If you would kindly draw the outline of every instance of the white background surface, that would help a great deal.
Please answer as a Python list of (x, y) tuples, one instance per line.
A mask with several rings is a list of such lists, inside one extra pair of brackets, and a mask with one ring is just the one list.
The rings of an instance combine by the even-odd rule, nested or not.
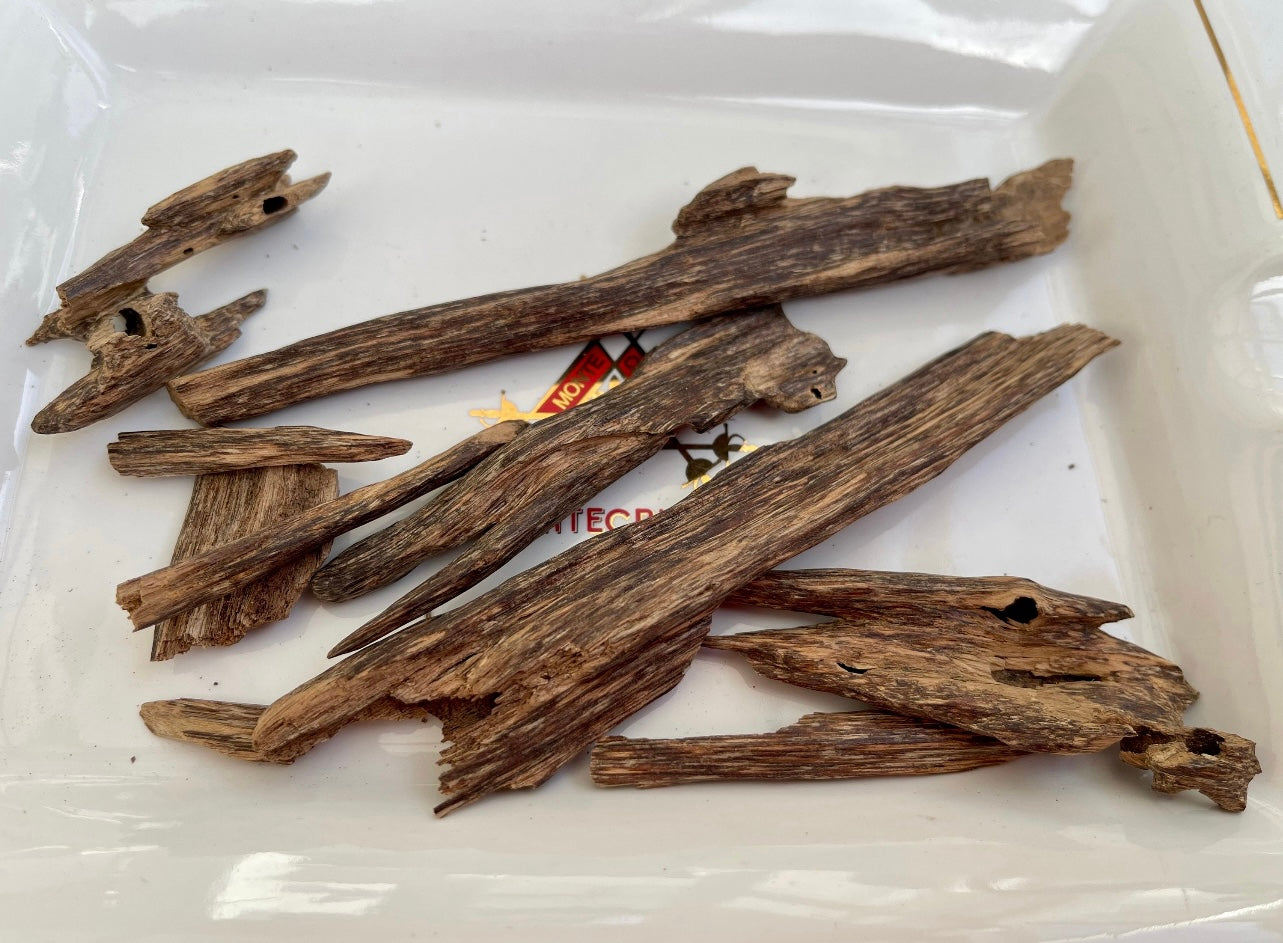
[[(0, 847), (5, 939), (324, 939), (379, 932), (392, 939), (917, 939), (930, 937), (1278, 939), (1283, 921), (1283, 821), (1278, 763), (1283, 393), (1280, 232), (1194, 6), (1178, 1), (787, 3), (781, 0), (539, 5), (117, 0), (100, 4), (17, 2), (0, 9), (0, 268), (7, 343), (0, 351), (0, 414), (10, 423), (0, 504)], [(1031, 757), (1000, 768), (924, 780), (693, 787), (645, 792), (592, 790), (581, 762), (535, 792), (496, 797), (440, 822), (433, 819), (437, 725), (373, 724), (352, 728), (289, 768), (260, 768), (150, 737), (135, 714), (144, 699), (185, 696), (265, 702), (322, 668), (324, 650), (406, 587), (329, 608), (305, 599), (289, 619), (228, 650), (192, 653), (156, 666), (112, 599), (115, 583), (166, 563), (188, 495), (187, 481), (119, 479), (105, 463), (105, 444), (119, 431), (186, 424), (162, 393), (99, 426), (52, 439), (28, 433), (30, 415), (86, 367), (75, 342), (19, 346), (54, 300), (53, 285), (134, 235), (145, 206), (208, 172), (284, 146), (300, 152), (295, 176), (333, 170), (330, 189), (281, 226), (205, 254), (153, 280), (196, 314), (261, 286), (270, 298), (223, 360), (392, 310), (599, 271), (666, 244), (673, 214), (704, 183), (742, 164), (797, 175), (796, 194), (845, 194), (888, 183), (933, 184), (1010, 173), (1057, 155), (1077, 158), (1072, 239), (1051, 257), (995, 270), (789, 304), (789, 317), (849, 359), (836, 401), (795, 417), (755, 411), (731, 427), (757, 444), (797, 435), (984, 328), (1026, 333), (1072, 319), (1107, 329), (1125, 342), (911, 497), (872, 515), (795, 562), (968, 574), (1017, 573), (1063, 589), (1125, 600), (1138, 612), (1119, 632), (1181, 663), (1202, 695), (1189, 720), (1256, 738), (1264, 770), (1241, 817), (1219, 813), (1200, 797), (1162, 798), (1113, 757)], [(527, 409), (574, 357), (564, 349), (299, 405), (269, 418), (412, 438), (407, 456), (339, 471), (344, 490), (405, 468), (479, 428), (468, 410), (498, 406), (499, 390)], [(761, 680), (735, 660), (707, 655), (674, 692), (622, 728), (649, 736), (770, 729), (840, 702)], [(666, 451), (593, 503), (655, 506), (679, 499), (682, 461)], [(1229, 50), (1245, 45), (1251, 5), (1209, 5)], [(791, 622), (759, 612), (726, 611), (717, 631)], [(507, 573), (568, 545), (566, 533), (534, 544)], [(1263, 134), (1278, 137), (1277, 113), (1259, 109)], [(1245, 85), (1271, 87), (1244, 57)]]

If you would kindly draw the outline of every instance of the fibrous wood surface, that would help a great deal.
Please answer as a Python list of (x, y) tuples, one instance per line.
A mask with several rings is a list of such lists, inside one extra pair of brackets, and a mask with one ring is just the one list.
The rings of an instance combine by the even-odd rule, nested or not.
[(406, 595), (370, 629), (363, 628), (334, 647), (332, 655), (357, 649), (405, 620), (426, 613), (488, 576), (572, 509), (661, 449), (673, 434), (688, 425), (702, 432), (758, 400), (792, 413), (834, 398), (834, 377), (844, 364), (819, 337), (793, 328), (777, 305), (759, 311), (714, 318), (692, 327), (653, 350), (629, 379), (598, 398), (534, 424), (417, 512), (345, 550), (315, 573), (311, 586), (319, 597), (330, 600), (350, 599), (400, 578), (426, 558), (471, 540), (474, 545)]
[(1240, 812), (1245, 810), (1249, 782), (1262, 770), (1255, 754), (1255, 742), (1237, 735), (1207, 728), (1176, 728), (1165, 730), (1143, 729), (1122, 741), (1120, 755), (1123, 761), (1133, 766), (1153, 771), (1153, 790), (1171, 794), (1192, 789), (1200, 792), (1226, 811)]
[(250, 468), (320, 462), (356, 462), (371, 461), (406, 453), (413, 443), (402, 439), (345, 432), (307, 426), (278, 426), (259, 429), (181, 429), (123, 432), (107, 447), (109, 463), (119, 474), (142, 477), (207, 474)]
[[(176, 564), (242, 537), (272, 527), (292, 516), (338, 497), (337, 472), (317, 464), (294, 464), (200, 475), (194, 480), (191, 500), (172, 557)], [(193, 647), (225, 646), (236, 643), (251, 630), (286, 618), (328, 551), (328, 542), (315, 546), (238, 589), (156, 624), (151, 654), (152, 661), (166, 660)]]
[(228, 167), (162, 200), (147, 211), (141, 220), (148, 229), (129, 243), (113, 251), (56, 288), (62, 307), (48, 315), (27, 343), (34, 344), (61, 337), (87, 338), (103, 318), (116, 316), (122, 308), (136, 307), (150, 277), (227, 239), (252, 232), (291, 216), (299, 205), (319, 193), (329, 180), (328, 172), (293, 184), (285, 172), (297, 156), (292, 150), (283, 150)]
[(322, 395), (380, 382), (449, 370), (507, 355), (824, 293), (882, 283), (926, 273), (963, 271), (1049, 252), (1066, 238), (1069, 217), (1059, 204), (1071, 181), (1072, 161), (1054, 160), (1008, 179), (995, 190), (983, 178), (937, 188), (889, 187), (846, 198), (787, 198), (791, 177), (742, 168), (708, 185), (677, 215), (675, 241), (663, 250), (591, 278), (440, 304), (381, 317), (310, 338), (274, 351), (176, 379), (168, 388), (182, 412), (209, 426), (258, 415)]
[(562, 761), (592, 743), (581, 717), (596, 678), (648, 661), (661, 644), (684, 653), (684, 632), (703, 619), (736, 588), (858, 518), (896, 499), (936, 476), (997, 427), (1061, 384), (1116, 341), (1084, 326), (1065, 326), (1024, 339), (985, 333), (798, 439), (761, 448), (730, 467), (697, 492), (649, 520), (587, 540), (462, 606), (371, 645), (274, 702), (259, 721), (254, 734), (255, 748), (272, 754), (336, 729), (376, 701), (389, 696), (408, 704), (444, 698), (498, 698), (494, 712), (457, 732), (446, 758), (451, 768), (442, 778), (443, 812), (460, 807), (498, 788), (537, 785)]
[(136, 629), (144, 628), (226, 594), (256, 580), (290, 560), (303, 556), (336, 536), (380, 516), (456, 478), (525, 427), (524, 421), (501, 422), (463, 441), (448, 450), (392, 478), (359, 489), (200, 554), (120, 584), (117, 589), (117, 602), (128, 612)]
[(818, 780), (940, 774), (980, 768), (1006, 762), (1025, 754), (996, 740), (942, 724), (891, 713), (868, 711), (807, 714), (794, 724), (771, 733), (727, 735), (666, 739), (608, 737), (598, 742), (591, 751), (591, 775), (595, 785), (649, 788), (697, 782), (737, 780)]
[(83, 338), (92, 357), (89, 372), (48, 403), (34, 416), (30, 427), (39, 434), (53, 434), (74, 431), (115, 414), (163, 386), (174, 377), (226, 348), (240, 335), (239, 324), (265, 303), (266, 291), (256, 291), (200, 317), (189, 316), (178, 305), (174, 293), (153, 294), (142, 288), (113, 315), (109, 314), (90, 324)]
[[(850, 596), (817, 587), (843, 581), (840, 571), (826, 571), (815, 576), (774, 574), (756, 589), (742, 590), (737, 598), (763, 604), (806, 605), (811, 611), (837, 612), (845, 618), (816, 625), (708, 638), (706, 646), (743, 654), (758, 672), (778, 680), (852, 697), (885, 709), (952, 724), (1027, 751), (1065, 753), (1097, 751), (1112, 745), (1142, 726), (1179, 727), (1184, 709), (1198, 697), (1176, 664), (1100, 630), (1099, 625), (1132, 615), (1124, 605), (1047, 590), (1026, 580), (1003, 578), (976, 579), (969, 591), (955, 592), (969, 581), (918, 574), (850, 573)], [(799, 596), (808, 584), (817, 586), (816, 602), (806, 604)], [(789, 585), (781, 601), (780, 584)]]

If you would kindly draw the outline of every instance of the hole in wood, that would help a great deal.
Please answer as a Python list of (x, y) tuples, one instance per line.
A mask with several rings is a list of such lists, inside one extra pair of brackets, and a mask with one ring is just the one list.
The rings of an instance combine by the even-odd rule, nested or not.
[(265, 199), (262, 203), (262, 210), (265, 215), (270, 215), (283, 209), (288, 205), (288, 201), (286, 197), (277, 195)]
[(146, 325), (141, 315), (137, 310), (130, 307), (126, 307), (119, 310), (113, 321), (113, 326), (117, 331), (134, 336), (143, 336), (146, 332)]
[(813, 387), (810, 391), (814, 397), (818, 400), (823, 399), (823, 394), (819, 388)]
[(1052, 684), (1058, 684), (1080, 682), (1097, 682), (1103, 680), (1100, 676), (1088, 674), (1041, 674), (1031, 670), (1023, 669), (994, 669), (990, 672), (994, 680), (1007, 685), (1026, 688), (1032, 688)]
[(837, 662), (837, 665), (844, 670), (850, 673), (858, 675), (864, 674), (871, 669), (853, 667), (841, 662)]
[(182, 254), (185, 256), (188, 256), (192, 255), (194, 251), (193, 247), (187, 247), (182, 250)]
[(1036, 601), (1032, 598), (1027, 596), (1021, 596), (1005, 607), (1000, 609), (995, 607), (982, 607), (986, 611), (991, 613), (1005, 623), (1016, 622), (1022, 624), (1028, 624), (1038, 617), (1039, 613)]

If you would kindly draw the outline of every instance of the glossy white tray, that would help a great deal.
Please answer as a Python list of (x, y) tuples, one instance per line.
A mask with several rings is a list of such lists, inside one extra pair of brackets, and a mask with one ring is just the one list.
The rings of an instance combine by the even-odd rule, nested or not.
[[(1283, 609), (1283, 231), (1196, 7), (1185, 0), (825, 3), (784, 0), (534, 4), (18, 0), (0, 7), (0, 283), (7, 342), (0, 350), (3, 486), (0, 505), (0, 937), (24, 940), (491, 939), (549, 940), (1038, 938), (1277, 939), (1283, 920), (1283, 782), (1278, 771)], [(672, 215), (704, 183), (743, 164), (797, 175), (800, 196), (1003, 175), (1058, 155), (1077, 158), (1072, 239), (1051, 257), (996, 270), (790, 304), (788, 314), (850, 360), (837, 401), (795, 417), (754, 410), (730, 426), (754, 445), (794, 436), (985, 328), (1027, 333), (1067, 319), (1091, 322), (1125, 343), (912, 496), (861, 521), (795, 563), (1028, 576), (1055, 587), (1128, 601), (1138, 617), (1117, 630), (1180, 663), (1203, 695), (1190, 720), (1255, 738), (1264, 769), (1243, 815), (1221, 814), (1199, 796), (1161, 797), (1113, 757), (1030, 757), (1000, 768), (940, 778), (824, 784), (703, 786), (644, 792), (592, 789), (581, 761), (537, 791), (492, 798), (440, 822), (434, 819), (437, 725), (376, 723), (349, 729), (288, 769), (252, 766), (149, 736), (135, 713), (144, 699), (186, 696), (265, 702), (322, 668), (324, 651), (404, 587), (332, 608), (305, 599), (290, 618), (233, 647), (154, 664), (112, 598), (116, 582), (167, 562), (189, 490), (187, 481), (120, 479), (105, 463), (105, 445), (118, 431), (186, 424), (162, 393), (99, 426), (55, 438), (29, 434), (30, 416), (86, 367), (75, 342), (21, 347), (61, 280), (135, 234), (144, 207), (209, 171), (283, 146), (298, 150), (297, 175), (333, 170), (330, 189), (285, 224), (202, 255), (154, 280), (196, 313), (263, 286), (271, 295), (227, 360), (355, 320), (426, 303), (597, 272), (665, 244)], [(411, 438), (412, 453), (374, 465), (339, 467), (344, 489), (391, 475), (479, 428), (474, 410), (532, 407), (576, 356), (574, 347), (316, 401), (268, 418)], [(650, 736), (771, 729), (840, 702), (760, 680), (735, 660), (702, 655), (678, 689), (621, 729)], [(1268, 160), (1282, 139), (1273, 7), (1245, 2), (1208, 4)], [(683, 496), (684, 460), (666, 451), (592, 503), (606, 510), (662, 507)], [(584, 537), (566, 527), (529, 548), (507, 574)], [(716, 631), (791, 621), (727, 611)]]

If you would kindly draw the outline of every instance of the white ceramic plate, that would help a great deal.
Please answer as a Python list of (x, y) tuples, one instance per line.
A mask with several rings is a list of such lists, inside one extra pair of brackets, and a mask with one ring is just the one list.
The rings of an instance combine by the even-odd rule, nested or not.
[[(997, 2), (721, 0), (546, 4), (155, 0), (12, 0), (0, 8), (0, 277), (7, 342), (0, 351), (0, 411), (15, 436), (0, 446), (5, 478), (0, 498), (0, 862), (3, 939), (517, 939), (524, 940), (1045, 938), (1278, 939), (1283, 916), (1283, 781), (1279, 773), (1283, 521), (1283, 231), (1195, 6), (1184, 0)], [(795, 563), (1028, 576), (1058, 588), (1122, 599), (1138, 612), (1122, 633), (1180, 662), (1203, 695), (1190, 720), (1256, 738), (1264, 769), (1244, 815), (1221, 814), (1199, 796), (1161, 797), (1113, 757), (1033, 757), (982, 772), (906, 781), (693, 787), (646, 792), (593, 790), (580, 762), (537, 791), (495, 797), (442, 821), (433, 820), (437, 726), (380, 724), (352, 728), (290, 768), (260, 768), (150, 737), (135, 714), (140, 701), (176, 695), (265, 702), (323, 667), (323, 651), (399, 590), (327, 609), (305, 600), (289, 619), (226, 651), (194, 652), (156, 666), (112, 599), (116, 582), (166, 563), (186, 500), (186, 481), (120, 479), (106, 465), (103, 446), (119, 431), (184, 424), (163, 394), (82, 433), (41, 438), (27, 432), (31, 415), (86, 367), (76, 343), (19, 346), (54, 300), (53, 285), (133, 235), (146, 205), (218, 167), (288, 145), (300, 153), (296, 174), (333, 170), (331, 188), (284, 225), (202, 255), (154, 280), (196, 313), (264, 285), (272, 295), (226, 360), (390, 310), (602, 270), (666, 243), (671, 216), (702, 184), (745, 163), (798, 176), (797, 194), (844, 194), (887, 183), (931, 184), (1006, 174), (1057, 155), (1077, 158), (1072, 239), (1053, 256), (997, 270), (791, 304), (789, 315), (849, 358), (837, 401), (796, 417), (754, 411), (731, 428), (756, 444), (796, 435), (984, 328), (1027, 333), (1066, 319), (1088, 321), (1125, 343), (971, 453), (942, 477), (799, 558)], [(533, 405), (576, 355), (564, 348), (449, 375), (352, 392), (270, 417), (412, 438), (412, 453), (377, 465), (340, 467), (344, 489), (388, 476), (480, 427), (471, 410)], [(733, 660), (702, 655), (680, 687), (622, 729), (650, 736), (768, 729), (841, 702), (762, 681)], [(1272, 3), (1208, 3), (1268, 157), (1283, 139), (1279, 17)], [(593, 503), (605, 509), (663, 506), (682, 496), (683, 460), (667, 451)], [(582, 538), (566, 528), (529, 548), (507, 574)], [(718, 632), (771, 623), (760, 612), (719, 615)]]

